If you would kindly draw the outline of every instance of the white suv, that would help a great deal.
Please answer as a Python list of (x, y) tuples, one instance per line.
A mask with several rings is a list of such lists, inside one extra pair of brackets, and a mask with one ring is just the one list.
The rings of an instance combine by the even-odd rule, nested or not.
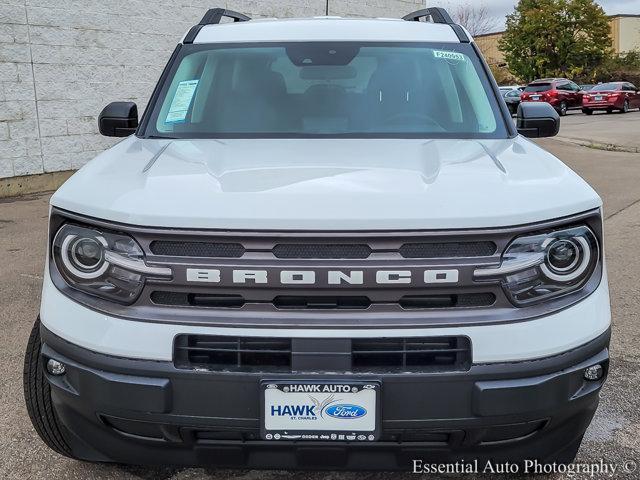
[(430, 8), (398, 20), (324, 18), (258, 21), (223, 9), (211, 10), (178, 44), (139, 123), (135, 103), (109, 104), (98, 119), (103, 135), (129, 137), (91, 161), (60, 188), (51, 199), (49, 244), (40, 315), (29, 342), (25, 364), (25, 395), (31, 419), (42, 439), (58, 453), (83, 460), (144, 464), (209, 465), (270, 468), (409, 469), (428, 459), (571, 462), (595, 411), (608, 368), (610, 305), (603, 255), (601, 199), (581, 178), (550, 154), (524, 138), (556, 135), (560, 118), (548, 104), (521, 104), (515, 126), (496, 84), (471, 37), (440, 8)]

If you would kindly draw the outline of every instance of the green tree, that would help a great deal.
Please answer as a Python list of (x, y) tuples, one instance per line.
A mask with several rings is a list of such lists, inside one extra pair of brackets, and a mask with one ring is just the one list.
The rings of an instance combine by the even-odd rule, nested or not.
[(610, 52), (610, 23), (603, 9), (593, 0), (520, 0), (513, 13), (507, 16), (506, 30), (499, 44), (510, 70), (517, 76), (527, 81), (537, 78), (560, 76), (571, 78), (582, 75), (600, 65)]

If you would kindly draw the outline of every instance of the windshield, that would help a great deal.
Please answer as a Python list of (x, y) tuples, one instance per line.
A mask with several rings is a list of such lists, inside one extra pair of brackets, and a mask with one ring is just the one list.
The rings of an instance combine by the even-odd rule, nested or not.
[(143, 135), (178, 138), (213, 138), (230, 137), (249, 138), (343, 136), (364, 137), (486, 138), (506, 138), (507, 131), (491, 86), (470, 44), (413, 44), (331, 43), (323, 42), (282, 44), (204, 45), (183, 45), (152, 107)]
[(590, 90), (593, 91), (611, 91), (620, 90), (621, 88), (621, 84), (611, 83), (607, 83), (603, 84), (600, 84), (595, 86)]
[(550, 83), (538, 83), (534, 84), (531, 84), (526, 87), (524, 91), (527, 92), (534, 92), (532, 93), (540, 92), (544, 92), (550, 90), (552, 86)]

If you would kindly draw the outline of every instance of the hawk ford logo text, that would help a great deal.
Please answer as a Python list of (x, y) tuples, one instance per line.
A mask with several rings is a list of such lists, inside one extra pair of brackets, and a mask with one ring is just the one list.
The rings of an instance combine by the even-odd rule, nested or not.
[[(371, 274), (366, 270), (331, 270), (320, 272), (312, 270), (282, 270), (278, 271), (238, 269), (209, 269), (187, 268), (186, 273), (186, 281), (191, 282), (247, 284), (266, 284), (278, 283), (282, 285), (311, 285), (325, 281), (327, 285), (363, 285), (365, 281), (365, 274)], [(410, 270), (374, 270), (375, 284), (408, 284), (417, 283), (416, 275)], [(425, 284), (437, 284), (458, 283), (459, 271), (455, 269), (429, 269), (421, 271), (421, 277), (419, 281)]]

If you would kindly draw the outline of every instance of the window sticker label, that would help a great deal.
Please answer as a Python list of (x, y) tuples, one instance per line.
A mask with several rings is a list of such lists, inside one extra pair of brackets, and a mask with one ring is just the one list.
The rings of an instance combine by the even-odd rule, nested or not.
[(462, 53), (451, 51), (446, 51), (434, 50), (433, 52), (435, 58), (440, 59), (458, 61), (466, 61), (466, 56)]
[(200, 80), (181, 81), (177, 88), (166, 118), (165, 123), (179, 123), (185, 121), (186, 117), (198, 84)]

